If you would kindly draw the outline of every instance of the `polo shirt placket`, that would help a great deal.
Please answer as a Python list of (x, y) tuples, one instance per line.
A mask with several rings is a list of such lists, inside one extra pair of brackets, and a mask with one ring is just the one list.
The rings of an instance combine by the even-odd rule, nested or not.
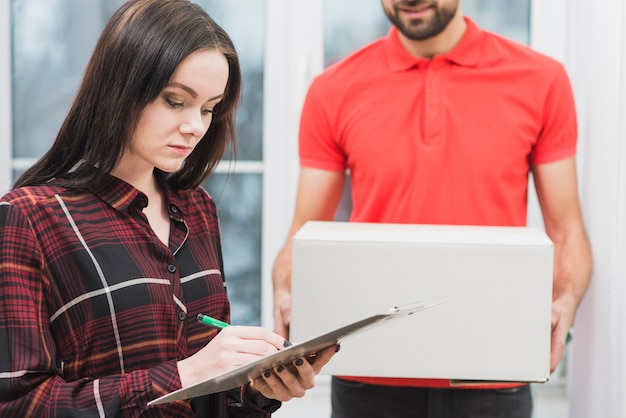
[(442, 94), (445, 74), (447, 66), (447, 61), (444, 57), (436, 56), (430, 61), (425, 63), (423, 71), (426, 72), (425, 80), (424, 102), (423, 134), (422, 138), (425, 145), (435, 145), (440, 144), (444, 141), (445, 121), (444, 104)]

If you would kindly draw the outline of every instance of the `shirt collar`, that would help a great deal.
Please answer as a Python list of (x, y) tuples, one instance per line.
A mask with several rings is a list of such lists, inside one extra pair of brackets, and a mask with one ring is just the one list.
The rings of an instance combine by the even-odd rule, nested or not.
[[(461, 40), (453, 49), (442, 56), (447, 60), (461, 66), (471, 67), (478, 65), (482, 51), (483, 32), (470, 18), (464, 17), (467, 24), (466, 30)], [(419, 66), (424, 63), (431, 59), (419, 58), (414, 57), (405, 50), (400, 41), (398, 35), (398, 29), (394, 26), (392, 26), (386, 36), (384, 42), (387, 57), (392, 71), (397, 72), (405, 71)]]
[(114, 176), (107, 174), (102, 182), (96, 185), (87, 187), (90, 192), (113, 208), (121, 212), (126, 211), (131, 205), (135, 204), (142, 208), (147, 205), (147, 199), (146, 195), (128, 183)]
[[(113, 208), (121, 212), (127, 211), (129, 207), (135, 205), (141, 209), (146, 208), (148, 201), (145, 194), (128, 183), (110, 174), (105, 174), (104, 179), (100, 184), (87, 187), (90, 192)], [(184, 219), (184, 207), (183, 200), (178, 193), (173, 191), (165, 180), (160, 183), (165, 191), (168, 207), (168, 211), (172, 213), (172, 207), (176, 208), (176, 218), (180, 220)], [(161, 178), (157, 175), (157, 179)]]

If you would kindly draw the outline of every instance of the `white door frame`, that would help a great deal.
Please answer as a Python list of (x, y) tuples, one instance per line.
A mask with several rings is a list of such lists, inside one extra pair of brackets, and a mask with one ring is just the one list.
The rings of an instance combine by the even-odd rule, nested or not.
[(293, 214), (299, 169), (297, 150), (297, 137), (301, 106), (310, 81), (323, 67), (323, 44), (322, 1), (266, 0), (266, 34), (264, 114), (264, 156), (262, 254), (262, 324), (273, 327), (272, 307), (273, 303), (271, 271), (274, 259), (286, 239)]

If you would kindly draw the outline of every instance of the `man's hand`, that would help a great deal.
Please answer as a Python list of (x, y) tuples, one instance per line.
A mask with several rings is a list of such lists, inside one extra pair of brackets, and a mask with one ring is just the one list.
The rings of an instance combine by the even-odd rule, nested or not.
[(558, 299), (554, 300), (552, 306), (552, 327), (550, 365), (550, 373), (553, 373), (557, 367), (563, 355), (566, 345), (568, 333), (574, 321), (577, 303), (572, 297), (563, 296)]
[(274, 332), (287, 339), (289, 338), (289, 330), (291, 310), (291, 296), (290, 292), (277, 289), (274, 293)]

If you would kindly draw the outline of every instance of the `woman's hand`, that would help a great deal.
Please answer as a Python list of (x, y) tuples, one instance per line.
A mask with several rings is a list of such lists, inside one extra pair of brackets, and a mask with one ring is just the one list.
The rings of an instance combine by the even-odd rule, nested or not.
[(245, 326), (228, 326), (220, 331), (206, 346), (192, 356), (178, 362), (178, 369), (182, 387), (186, 387), (230, 371), (251, 362), (273, 353), (285, 346), (285, 339), (266, 328)]
[(291, 364), (279, 366), (272, 370), (264, 372), (262, 376), (260, 376), (252, 381), (248, 390), (257, 391), (267, 398), (282, 401), (287, 401), (295, 397), (298, 398), (304, 396), (306, 391), (314, 387), (315, 377), (339, 349), (340, 345), (334, 345), (316, 353), (315, 356), (307, 358), (299, 358), (293, 361)]

